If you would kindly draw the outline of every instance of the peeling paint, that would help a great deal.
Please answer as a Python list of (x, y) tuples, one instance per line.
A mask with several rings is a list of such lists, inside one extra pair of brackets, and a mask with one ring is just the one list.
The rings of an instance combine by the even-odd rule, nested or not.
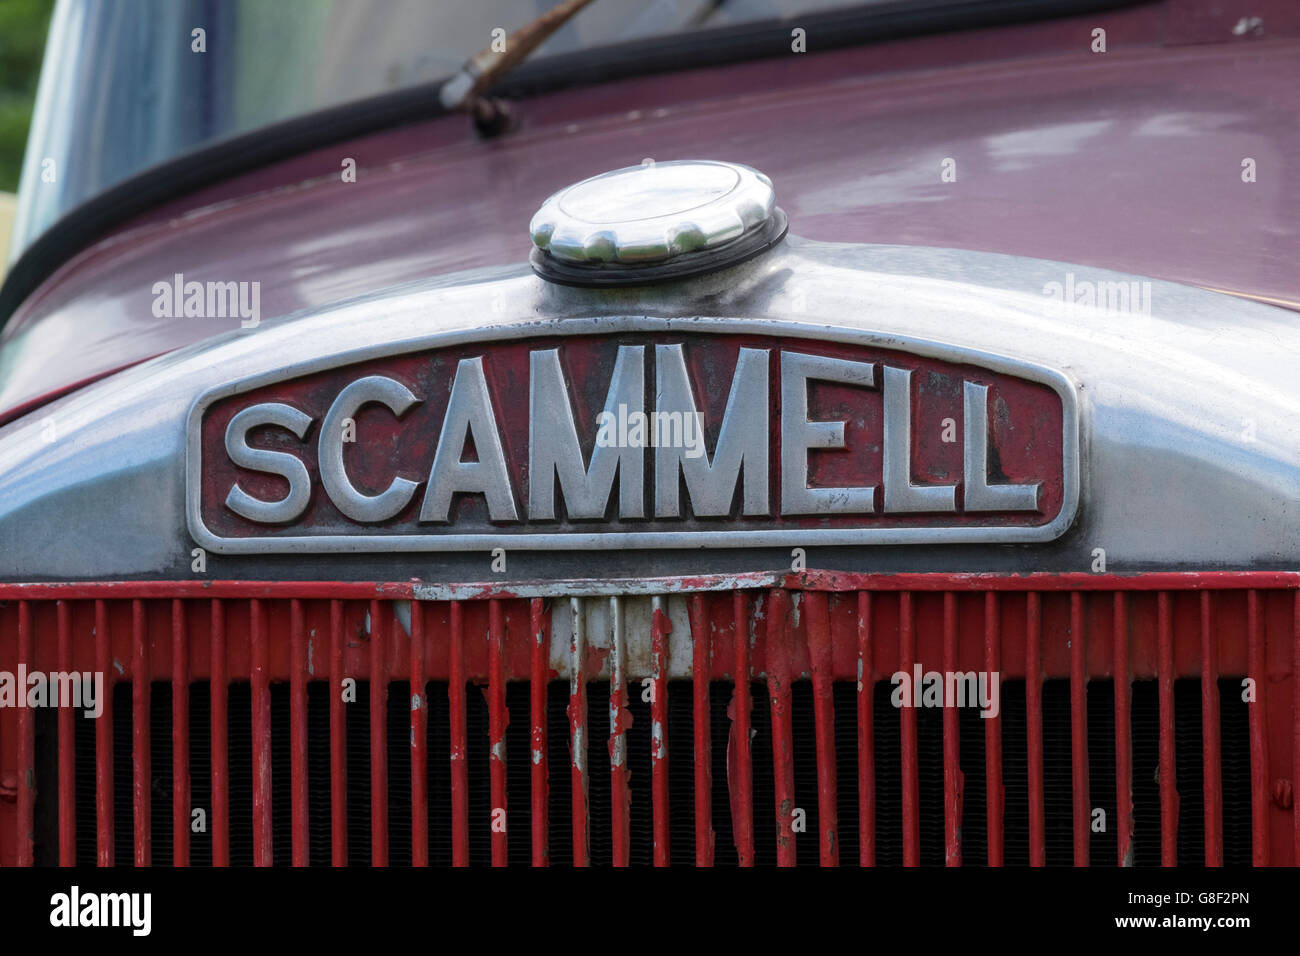
[(659, 760), (667, 759), (668, 753), (662, 725), (659, 721), (653, 721), (651, 731), (651, 749), (652, 759)]
[(580, 725), (579, 727), (574, 728), (572, 737), (573, 761), (573, 766), (581, 773), (586, 773), (586, 750), (585, 737), (583, 729)]

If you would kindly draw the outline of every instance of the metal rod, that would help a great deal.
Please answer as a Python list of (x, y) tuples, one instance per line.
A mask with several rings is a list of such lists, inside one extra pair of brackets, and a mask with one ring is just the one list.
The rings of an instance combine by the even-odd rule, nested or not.
[(216, 598), (211, 605), (210, 678), (211, 707), (210, 720), (210, 733), (212, 745), (211, 774), (212, 806), (212, 845), (213, 865), (217, 867), (229, 867), (229, 799), (227, 645), (224, 602)]
[(450, 606), (451, 634), (449, 656), (450, 757), (453, 847), (453, 866), (464, 867), (469, 865), (468, 828), (467, 737), (465, 691), (463, 602), (453, 601)]
[(703, 595), (695, 594), (689, 598), (689, 611), (692, 634), (693, 656), (692, 669), (694, 741), (694, 804), (696, 849), (696, 865), (702, 867), (712, 866), (714, 859), (714, 832), (712, 826), (711, 800), (712, 794), (711, 741), (709, 686), (711, 675), (711, 642)]
[(1042, 631), (1040, 595), (1036, 592), (1028, 592), (1026, 600), (1026, 640), (1027, 758), (1029, 782), (1029, 809), (1030, 865), (1036, 867), (1045, 866), (1045, 838), (1042, 715), (1042, 692), (1043, 672), (1041, 658)]
[(610, 737), (609, 742), (611, 787), (612, 860), (615, 867), (627, 867), (630, 862), (630, 834), (629, 823), (630, 801), (627, 761), (627, 743), (626, 732), (628, 700), (625, 669), (626, 663), (626, 639), (621, 597), (613, 596), (608, 600), (611, 625), (611, 680), (609, 702)]
[(1116, 592), (1113, 599), (1113, 668), (1116, 751), (1117, 847), (1119, 866), (1133, 866), (1132, 841), (1132, 774), (1130, 700), (1130, 670), (1128, 642), (1127, 604), (1124, 592)]
[(97, 862), (100, 867), (113, 866), (115, 861), (114, 837), (113, 766), (113, 673), (110, 636), (107, 624), (107, 608), (104, 600), (98, 598), (95, 602), (95, 630), (96, 668), (105, 678), (103, 709), (96, 725), (96, 800), (97, 822)]
[(429, 863), (427, 777), (427, 723), (428, 705), (425, 687), (425, 638), (423, 601), (411, 601), (411, 629), (409, 674), (410, 692), (410, 721), (412, 820), (412, 861), (414, 867), (427, 867)]
[(188, 636), (185, 602), (175, 598), (172, 602), (172, 752), (173, 866), (188, 866), (190, 862), (190, 817), (191, 787), (189, 761), (190, 738), (189, 719), (189, 690), (190, 674)]
[[(992, 717), (984, 715), (986, 776), (986, 809), (988, 844), (988, 865), (992, 867), (1003, 866), (1003, 849), (1004, 791), (1002, 777), (1002, 753), (1000, 713)], [(999, 596), (995, 591), (985, 594), (985, 667), (989, 680), (1000, 679), (1001, 665), (1001, 645)]]
[(341, 600), (330, 600), (330, 686), (329, 705), (330, 727), (331, 809), (331, 864), (336, 867), (346, 866), (348, 857), (347, 836), (347, 771), (346, 748), (346, 712), (343, 698), (345, 674), (344, 669), (343, 604)]
[(261, 600), (255, 599), (250, 602), (252, 658), (251, 688), (253, 743), (253, 830), (254, 864), (265, 868), (273, 864), (271, 729), (271, 707), (269, 683), (269, 644), (266, 625), (266, 610)]
[[(739, 866), (753, 868), (755, 861), (753, 818), (751, 715), (752, 701), (751, 696), (750, 633), (747, 595), (739, 589), (733, 593), (733, 621), (735, 648), (734, 696), (735, 700), (734, 750), (735, 758), (735, 779), (728, 782), (735, 801), (734, 830)], [(667, 773), (665, 764), (663, 776), (663, 803), (667, 804)], [(666, 673), (666, 656), (655, 673)], [(666, 715), (666, 700), (660, 705)], [(663, 718), (657, 718), (658, 726), (662, 726)], [(667, 823), (665, 810), (665, 833)]]
[[(1291, 677), (1293, 692), (1293, 733), (1292, 774), (1296, 784), (1300, 786), (1300, 590), (1296, 590), (1293, 596), (1293, 656)], [(1292, 866), (1300, 866), (1300, 798), (1300, 794), (1293, 794), (1292, 813), (1293, 820), (1294, 842)]]
[(796, 811), (792, 746), (791, 681), (789, 650), (789, 635), (790, 597), (784, 589), (774, 589), (769, 597), (765, 646), (772, 739), (776, 806), (775, 811), (777, 831), (777, 862), (780, 867), (793, 867), (797, 860), (793, 818)]
[[(58, 730), (58, 854), (60, 866), (74, 866), (76, 862), (75, 777), (74, 769), (75, 747), (74, 709), (69, 706), (60, 706), (57, 720)], [(72, 674), (72, 641), (69, 603), (59, 600), (56, 605), (58, 669), (64, 674)]]
[(1072, 811), (1073, 837), (1073, 862), (1076, 867), (1088, 867), (1090, 858), (1090, 807), (1088, 761), (1086, 697), (1087, 692), (1086, 639), (1083, 628), (1082, 595), (1075, 591), (1071, 596), (1070, 627), (1070, 671), (1073, 803)]
[(1255, 699), (1249, 704), (1248, 715), (1252, 793), (1252, 857), (1254, 866), (1268, 866), (1270, 859), (1268, 824), (1268, 811), (1270, 802), (1269, 759), (1265, 722), (1265, 688), (1266, 682), (1264, 637), (1260, 621), (1259, 592), (1253, 589), (1247, 592), (1248, 628), (1248, 659), (1249, 677), (1253, 680)]
[(371, 786), (371, 835), (372, 865), (379, 867), (388, 866), (388, 791), (387, 768), (387, 700), (388, 696), (387, 651), (387, 632), (388, 622), (383, 603), (373, 599), (370, 606), (370, 693), (369, 697), (371, 752), (370, 756)]
[(489, 601), (488, 653), (489, 757), (490, 790), (492, 807), (490, 817), (492, 866), (505, 867), (508, 862), (508, 810), (506, 748), (506, 727), (509, 719), (506, 708), (503, 652), (505, 631), (502, 602), (497, 598)]
[(549, 865), (548, 827), (549, 774), (547, 744), (547, 696), (550, 642), (549, 621), (544, 599), (534, 597), (530, 602), (530, 633), (532, 637), (530, 653), (531, 780), (532, 866), (544, 867)]
[[(912, 700), (910, 706), (901, 707), (900, 722), (903, 847), (904, 865), (910, 867), (920, 866), (919, 835), (919, 805), (917, 701)], [(899, 670), (905, 675), (912, 674), (916, 655), (913, 616), (913, 598), (911, 592), (902, 592), (899, 597)]]
[(1211, 592), (1205, 591), (1200, 594), (1200, 628), (1202, 669), (1201, 692), (1202, 700), (1203, 780), (1204, 802), (1205, 860), (1206, 867), (1221, 867), (1223, 863), (1221, 757), (1220, 738), (1220, 710), (1217, 637), (1213, 629), (1213, 609)]
[(1170, 597), (1168, 592), (1159, 592), (1157, 599), (1158, 634), (1159, 740), (1159, 768), (1158, 773), (1161, 810), (1161, 857), (1163, 867), (1177, 866), (1177, 841), (1179, 809), (1175, 766), (1174, 661)]
[[(35, 729), (31, 708), (23, 707), (17, 711), (17, 752), (19, 777), (16, 802), (17, 814), (17, 865), (31, 867), (34, 861), (35, 744)], [(30, 602), (20, 600), (18, 610), (18, 665), (20, 670), (34, 669), (33, 640)]]
[(570, 599), (572, 630), (570, 649), (570, 700), (568, 710), (570, 728), (571, 768), (571, 819), (573, 843), (573, 862), (575, 867), (587, 867), (590, 862), (588, 831), (588, 804), (586, 710), (586, 677), (585, 672), (586, 638), (582, 599), (574, 597)]
[(150, 742), (150, 675), (146, 625), (143, 600), (137, 599), (132, 602), (132, 633), (133, 655), (132, 670), (134, 853), (136, 867), (151, 866), (151, 765)]
[(309, 865), (308, 826), (307, 726), (307, 660), (302, 601), (294, 598), (290, 603), (290, 620), (291, 768), (291, 841), (293, 866), (301, 867)]
[(875, 865), (875, 795), (873, 705), (874, 681), (872, 631), (872, 593), (861, 590), (858, 594), (857, 660), (857, 727), (859, 784), (859, 863), (863, 867)]
[(820, 866), (825, 867), (839, 866), (839, 842), (837, 808), (836, 756), (835, 752), (832, 653), (828, 595), (824, 592), (810, 592), (805, 595), (805, 609), (807, 617), (807, 644), (809, 649), (814, 700), (815, 745), (817, 764), (818, 794), (818, 837)]
[[(960, 867), (962, 858), (961, 834), (963, 799), (963, 779), (960, 767), (959, 715), (954, 703), (946, 700), (943, 715), (943, 749), (945, 796), (944, 804), (945, 826), (945, 865), (952, 867)], [(945, 673), (952, 674), (957, 671), (957, 638), (956, 593), (945, 592), (943, 608), (943, 665)]]

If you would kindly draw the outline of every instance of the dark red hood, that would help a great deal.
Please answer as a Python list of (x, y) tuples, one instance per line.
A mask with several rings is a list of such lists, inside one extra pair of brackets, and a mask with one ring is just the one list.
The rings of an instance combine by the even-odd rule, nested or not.
[[(89, 378), (236, 327), (230, 320), (155, 318), (152, 286), (179, 273), (198, 281), (260, 281), (263, 319), (458, 270), (522, 262), (528, 255), (527, 220), (549, 193), (573, 181), (644, 159), (711, 158), (745, 163), (770, 174), (793, 233), (820, 240), (945, 246), (1025, 255), (1148, 275), (1300, 306), (1300, 194), (1286, 166), (1300, 151), (1300, 40), (1226, 36), (1227, 43), (1178, 45), (1170, 39), (1210, 39), (1231, 33), (1230, 14), (1180, 24), (1176, 3), (1087, 18), (956, 34), (636, 79), (538, 97), (519, 104), (524, 128), (499, 140), (478, 141), (462, 116), (452, 116), (340, 144), (220, 184), (134, 221), (65, 264), (23, 305), (4, 331), (0, 415)], [(1089, 52), (1091, 29), (1108, 28), (1108, 53)], [(338, 173), (345, 157), (357, 162), (357, 182), (343, 183)], [(1241, 181), (1244, 158), (1256, 160), (1257, 182)], [(941, 182), (941, 163), (956, 163), (956, 182)], [(1283, 16), (1272, 20), (1273, 33), (1298, 31)]]

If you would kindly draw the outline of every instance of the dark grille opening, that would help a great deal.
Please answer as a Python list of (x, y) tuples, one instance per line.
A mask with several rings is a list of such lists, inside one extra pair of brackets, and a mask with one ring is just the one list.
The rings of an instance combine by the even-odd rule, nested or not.
[(1068, 866), (1073, 864), (1073, 777), (1071, 743), (1070, 689), (1069, 680), (1047, 680), (1042, 685), (1042, 728), (1043, 750), (1045, 863), (1050, 866)]
[[(1248, 866), (1252, 865), (1251, 788), (1248, 706), (1242, 699), (1241, 677), (1219, 679), (1223, 803), (1222, 807), (1224, 866)], [(1200, 727), (1198, 711), (1195, 727)]]
[[(77, 843), (76, 862), (78, 866), (94, 866), (97, 861), (97, 840), (95, 806), (96, 772), (93, 758), (89, 760), (76, 759), (74, 776), (77, 799), (76, 835)], [(83, 716), (79, 711), (74, 719), (74, 743), (77, 754), (94, 752), (97, 721)], [(82, 806), (88, 806), (88, 813), (82, 810)], [(110, 688), (105, 686), (106, 697)], [(103, 705), (109, 706), (107, 699)]]
[[(1072, 776), (1069, 681), (1052, 679), (1042, 685), (1046, 859), (1051, 866), (1072, 864)], [(1249, 728), (1239, 677), (1220, 679), (1224, 863), (1251, 864)], [(1138, 866), (1160, 863), (1159, 706), (1156, 681), (1134, 681), (1131, 692), (1134, 858)], [(1200, 680), (1174, 682), (1179, 862), (1197, 864), (1204, 860)], [(880, 680), (872, 696), (875, 753), (877, 862), (883, 866), (902, 863), (901, 712), (890, 703), (892, 684)], [(679, 866), (694, 863), (693, 685), (672, 680), (668, 697), (669, 825), (672, 861)], [(1005, 862), (1017, 866), (1029, 862), (1025, 682), (1008, 680), (1001, 686)], [(1114, 697), (1111, 681), (1091, 680), (1087, 688), (1090, 806), (1106, 810), (1107, 831), (1090, 835), (1093, 863), (1113, 866), (1116, 856)], [(232, 865), (253, 864), (251, 687), (239, 682), (228, 689), (229, 833)], [(531, 803), (529, 685), (507, 685), (508, 857), (514, 865), (531, 859)], [(446, 682), (427, 684), (429, 863), (448, 866), (452, 857), (449, 708)], [(409, 865), (411, 828), (409, 684), (392, 682), (386, 707), (390, 864)], [(358, 681), (356, 701), (346, 705), (348, 859), (355, 866), (371, 861), (369, 685)], [(547, 685), (550, 863), (572, 865), (571, 790), (567, 681)], [(311, 863), (326, 866), (331, 857), (328, 683), (308, 684), (308, 831)], [(942, 709), (916, 708), (921, 862), (941, 866), (944, 858)], [(638, 866), (652, 863), (653, 815), (649, 704), (636, 681), (629, 684), (630, 860)], [(470, 862), (485, 866), (491, 861), (491, 810), (487, 699), (479, 686), (466, 688)], [(154, 864), (172, 862), (171, 685), (160, 681), (150, 687), (151, 837)], [(612, 860), (607, 682), (588, 684), (589, 831), (593, 864)], [(984, 750), (986, 722), (973, 707), (959, 710), (960, 766), (965, 779), (961, 845), (965, 865), (984, 865), (987, 859)], [(856, 688), (852, 683), (837, 683), (834, 694), (840, 863), (857, 865), (858, 843)], [(776, 863), (775, 802), (769, 701), (765, 682), (752, 682), (754, 856), (760, 867)], [(795, 840), (799, 863), (818, 862), (816, 744), (811, 683), (798, 681), (791, 694), (796, 805), (805, 811), (808, 829)], [(134, 860), (131, 685), (113, 687), (113, 782), (116, 861), (127, 866)], [(207, 812), (207, 831), (189, 835), (192, 864), (212, 863), (210, 687), (196, 682), (189, 690), (191, 806)], [(273, 856), (278, 865), (291, 861), (290, 687), (271, 684)], [(709, 685), (716, 864), (737, 863), (727, 778), (732, 684)], [(78, 863), (96, 862), (95, 721), (76, 715), (74, 725)], [(37, 790), (36, 862), (57, 863), (57, 787), (48, 783)], [(35, 711), (39, 779), (57, 781), (57, 711)]]

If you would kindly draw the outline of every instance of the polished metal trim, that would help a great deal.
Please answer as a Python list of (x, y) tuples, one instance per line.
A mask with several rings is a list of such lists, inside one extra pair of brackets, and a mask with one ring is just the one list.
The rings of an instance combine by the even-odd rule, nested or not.
[[(197, 545), (221, 554), (480, 551), (500, 547), (529, 550), (667, 549), (1047, 542), (1060, 537), (1073, 523), (1079, 502), (1079, 414), (1075, 384), (1060, 371), (997, 354), (931, 341), (834, 326), (817, 326), (778, 320), (709, 317), (675, 318), (626, 316), (577, 318), (553, 322), (443, 332), (396, 344), (386, 343), (322, 357), (221, 385), (201, 393), (189, 410), (186, 427), (186, 513), (189, 532)], [(375, 359), (471, 343), (487, 343), (526, 337), (570, 337), (665, 331), (690, 333), (770, 335), (888, 349), (960, 364), (969, 364), (1050, 386), (1062, 400), (1064, 492), (1060, 513), (1049, 523), (1034, 527), (996, 527), (804, 529), (638, 532), (498, 532), (384, 536), (372, 534), (230, 538), (216, 535), (202, 523), (200, 493), (202, 470), (202, 415), (212, 403), (267, 385)]]

